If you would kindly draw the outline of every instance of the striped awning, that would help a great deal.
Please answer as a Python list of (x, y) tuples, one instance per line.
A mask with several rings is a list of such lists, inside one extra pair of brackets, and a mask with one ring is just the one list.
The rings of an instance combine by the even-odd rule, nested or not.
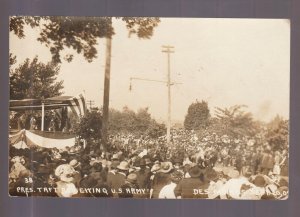
[(36, 110), (42, 110), (43, 105), (46, 111), (47, 110), (59, 109), (65, 107), (69, 107), (73, 112), (74, 113), (79, 116), (83, 116), (85, 114), (86, 110), (86, 105), (84, 97), (81, 93), (80, 95), (73, 97), (75, 96), (60, 96), (43, 99), (32, 99), (14, 100), (10, 100), (10, 105), (9, 110), (11, 111), (15, 111)]
[(65, 149), (66, 147), (70, 147), (74, 146), (76, 141), (75, 136), (75, 135), (66, 134), (62, 133), (55, 133), (36, 131), (22, 130), (14, 134), (10, 135), (9, 136), (9, 141), (10, 145), (11, 145), (18, 149), (34, 147), (39, 146), (39, 147), (48, 148), (52, 148)]

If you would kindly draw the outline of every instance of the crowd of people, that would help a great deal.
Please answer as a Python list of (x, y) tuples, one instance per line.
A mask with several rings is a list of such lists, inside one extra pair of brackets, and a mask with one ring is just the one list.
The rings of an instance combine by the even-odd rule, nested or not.
[(68, 197), (96, 197), (169, 199), (188, 198), (216, 199), (267, 200), (275, 199), (280, 200), (288, 198), (288, 148), (280, 150), (274, 150), (264, 139), (261, 135), (250, 137), (234, 138), (227, 135), (220, 136), (215, 133), (204, 134), (201, 138), (195, 132), (182, 129), (172, 130), (172, 136), (170, 144), (166, 144), (166, 137), (152, 138), (145, 136), (138, 136), (131, 134), (118, 134), (109, 136), (109, 149), (102, 149), (97, 146), (88, 145), (79, 151), (74, 153), (68, 148), (63, 150), (34, 147), (23, 149), (10, 148), (10, 159), (9, 190), (11, 196), (45, 196)]

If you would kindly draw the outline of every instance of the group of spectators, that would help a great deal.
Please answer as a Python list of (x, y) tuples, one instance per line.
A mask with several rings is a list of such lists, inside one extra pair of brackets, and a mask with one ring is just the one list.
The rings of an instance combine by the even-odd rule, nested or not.
[(223, 199), (248, 199), (255, 200), (286, 199), (288, 195), (288, 148), (275, 150), (261, 136), (236, 138), (225, 135), (220, 136), (214, 133), (204, 134), (201, 138), (193, 131), (178, 129), (172, 131), (171, 143), (167, 145), (165, 136), (155, 139), (145, 136), (136, 136), (132, 134), (119, 134), (110, 136), (108, 149), (104, 150), (90, 145), (75, 154), (67, 150), (47, 149), (39, 147), (27, 149), (10, 148), (10, 166), (9, 183), (10, 195), (17, 196), (45, 196), (68, 197), (104, 197), (127, 198), (165, 198), (169, 199), (184, 198)]

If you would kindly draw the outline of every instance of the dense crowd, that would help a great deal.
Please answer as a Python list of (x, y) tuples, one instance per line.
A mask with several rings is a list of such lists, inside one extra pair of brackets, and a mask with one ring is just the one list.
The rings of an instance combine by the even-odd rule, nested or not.
[(171, 143), (167, 145), (165, 136), (155, 139), (145, 136), (136, 136), (132, 134), (119, 134), (110, 136), (108, 150), (104, 150), (95, 146), (89, 145), (85, 148), (78, 148), (76, 153), (69, 149), (63, 150), (34, 147), (27, 149), (10, 148), (10, 170), (9, 179), (10, 195), (17, 196), (32, 196), (83, 197), (147, 198), (166, 198), (170, 199), (181, 198), (226, 199), (249, 199), (253, 200), (266, 199), (286, 199), (288, 195), (288, 148), (280, 150), (274, 150), (264, 139), (262, 135), (257, 135), (253, 137), (247, 137), (235, 138), (225, 135), (220, 136), (214, 133), (204, 134), (201, 138), (193, 131), (178, 129), (172, 131)]

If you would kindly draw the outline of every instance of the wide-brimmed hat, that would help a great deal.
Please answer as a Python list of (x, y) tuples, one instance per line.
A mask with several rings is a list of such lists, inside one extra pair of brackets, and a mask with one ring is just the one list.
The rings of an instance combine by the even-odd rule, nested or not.
[(136, 183), (137, 181), (137, 175), (134, 173), (130, 173), (127, 177), (127, 181), (129, 181), (131, 183)]
[(160, 166), (161, 167), (159, 171), (160, 172), (165, 173), (169, 173), (173, 168), (173, 166), (171, 162), (162, 162)]
[(191, 177), (193, 178), (200, 177), (202, 172), (202, 171), (199, 166), (194, 166), (190, 168), (188, 172)]
[(73, 180), (72, 176), (75, 172), (75, 170), (71, 165), (67, 164), (61, 164), (63, 165), (59, 165), (55, 170), (55, 175), (61, 179), (63, 178), (65, 182), (66, 181), (71, 181)]
[(129, 170), (129, 163), (126, 161), (122, 161), (117, 167), (118, 169), (123, 170)]
[(75, 159), (74, 159), (70, 161), (69, 164), (71, 166), (74, 168), (75, 168), (81, 165), (82, 164)]
[(152, 166), (151, 171), (152, 172), (156, 172), (160, 170), (161, 168), (160, 163), (156, 163)]

